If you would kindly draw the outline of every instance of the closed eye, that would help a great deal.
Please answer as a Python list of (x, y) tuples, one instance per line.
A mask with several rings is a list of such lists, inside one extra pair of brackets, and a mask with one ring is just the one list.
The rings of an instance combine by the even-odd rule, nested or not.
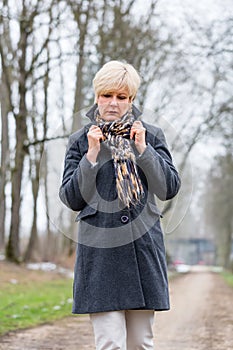
[(103, 94), (102, 96), (106, 98), (109, 98), (113, 96), (110, 94)]
[[(111, 93), (104, 93), (106, 94), (102, 94), (101, 96), (108, 99), (109, 98), (111, 98), (115, 95)], [(116, 96), (118, 100), (126, 100), (128, 97), (125, 95), (118, 95)]]

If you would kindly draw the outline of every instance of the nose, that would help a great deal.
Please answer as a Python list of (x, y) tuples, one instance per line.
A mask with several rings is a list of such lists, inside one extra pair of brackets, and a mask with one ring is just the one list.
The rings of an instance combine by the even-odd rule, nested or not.
[(116, 96), (112, 96), (110, 103), (111, 106), (117, 106), (117, 97)]

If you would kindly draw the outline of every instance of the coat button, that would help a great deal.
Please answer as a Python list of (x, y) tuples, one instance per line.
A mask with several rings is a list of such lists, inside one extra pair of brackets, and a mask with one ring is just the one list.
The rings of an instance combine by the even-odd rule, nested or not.
[(121, 215), (121, 221), (124, 225), (125, 224), (129, 221), (129, 217), (127, 215), (123, 215), (122, 217)]

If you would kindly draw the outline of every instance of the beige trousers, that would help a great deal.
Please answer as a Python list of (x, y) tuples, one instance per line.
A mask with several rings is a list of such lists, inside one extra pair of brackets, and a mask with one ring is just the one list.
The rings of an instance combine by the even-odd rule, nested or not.
[(92, 323), (95, 337), (96, 350), (153, 350), (153, 334), (154, 310), (125, 310), (121, 311), (118, 311), (95, 313), (89, 315)]

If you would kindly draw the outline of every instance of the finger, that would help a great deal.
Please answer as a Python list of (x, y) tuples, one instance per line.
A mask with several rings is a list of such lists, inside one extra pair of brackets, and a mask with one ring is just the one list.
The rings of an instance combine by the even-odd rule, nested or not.
[(91, 126), (88, 132), (88, 133), (95, 134), (100, 133), (102, 136), (102, 132), (101, 129), (97, 126)]
[(94, 142), (98, 142), (99, 143), (102, 139), (103, 141), (103, 135), (100, 129), (98, 131), (98, 129), (96, 130), (92, 130), (88, 132), (88, 139), (92, 139)]
[(132, 126), (133, 127), (138, 128), (139, 127), (143, 127), (143, 123), (142, 125), (141, 121), (135, 121)]
[(91, 135), (91, 139), (100, 142), (98, 141), (102, 140), (102, 137), (104, 137), (100, 134), (96, 134), (98, 135)]
[(131, 130), (132, 129), (134, 131), (136, 131), (145, 130), (145, 129), (142, 124), (143, 123), (139, 122), (136, 124), (136, 121), (132, 126)]
[(133, 139), (135, 134), (136, 134), (136, 132), (135, 128), (132, 127), (130, 131), (130, 139)]
[(89, 131), (100, 130), (100, 128), (98, 126), (94, 125), (92, 125), (89, 129)]
[(144, 137), (145, 133), (145, 128), (143, 127), (139, 127), (141, 128), (132, 128), (131, 130), (131, 134), (130, 132), (131, 140), (134, 136), (136, 137), (141, 136), (139, 137)]

